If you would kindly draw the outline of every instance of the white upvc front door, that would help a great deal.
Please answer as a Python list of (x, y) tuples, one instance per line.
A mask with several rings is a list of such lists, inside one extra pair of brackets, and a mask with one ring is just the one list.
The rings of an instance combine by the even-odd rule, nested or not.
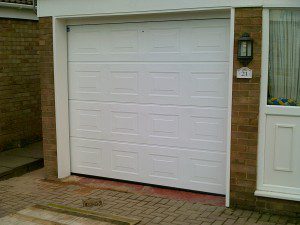
[[(299, 64), (299, 58), (293, 62), (294, 56), (287, 60), (292, 65), (278, 65), (273, 56), (282, 57), (284, 63), (285, 57), (290, 57), (295, 51), (299, 52), (300, 46), (297, 38), (291, 37), (292, 32), (278, 31), (275, 29), (282, 29), (282, 25), (279, 24), (281, 20), (285, 20), (285, 22), (297, 20), (298, 27), (291, 27), (291, 29), (298, 33), (298, 40), (300, 35), (300, 11), (294, 10), (295, 11), (273, 10), (264, 9), (263, 14), (263, 37), (261, 94), (260, 109), (259, 132), (258, 176), (258, 183), (256, 195), (261, 196), (293, 200), (300, 200), (300, 103), (299, 95), (292, 93), (288, 90), (277, 90), (284, 88), (295, 88), (300, 92), (300, 82), (297, 84), (297, 79), (289, 80), (284, 76), (299, 75), (300, 81)], [(289, 46), (282, 48), (285, 52), (281, 52), (280, 45), (283, 45), (287, 39), (294, 40), (289, 42)], [(284, 81), (274, 81), (271, 79), (279, 79), (278, 76), (283, 76), (279, 78)], [(290, 66), (296, 67), (292, 72)], [(271, 35), (277, 35), (276, 37), (271, 39)], [(274, 71), (273, 67), (277, 67), (278, 71)], [(271, 26), (279, 26), (270, 28)], [(282, 96), (285, 92), (286, 96)], [(282, 55), (289, 54), (289, 56)], [(270, 55), (272, 51), (272, 57)]]

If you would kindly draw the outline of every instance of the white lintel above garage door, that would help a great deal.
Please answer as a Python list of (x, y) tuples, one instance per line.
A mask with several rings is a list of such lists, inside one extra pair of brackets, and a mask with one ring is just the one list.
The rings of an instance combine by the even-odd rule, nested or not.
[(228, 112), (229, 23), (229, 19), (208, 19), (202, 20), (170, 21), (71, 26), (68, 36), (69, 100), (71, 167), (71, 172), (174, 187), (214, 193), (225, 194), (226, 166), (226, 139)]

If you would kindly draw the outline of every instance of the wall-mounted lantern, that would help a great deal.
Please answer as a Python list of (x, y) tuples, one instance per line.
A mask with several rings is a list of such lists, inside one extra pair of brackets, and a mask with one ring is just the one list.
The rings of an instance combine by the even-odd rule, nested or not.
[(246, 66), (252, 61), (253, 57), (253, 40), (248, 33), (244, 33), (238, 40), (238, 60), (244, 65), (242, 66)]

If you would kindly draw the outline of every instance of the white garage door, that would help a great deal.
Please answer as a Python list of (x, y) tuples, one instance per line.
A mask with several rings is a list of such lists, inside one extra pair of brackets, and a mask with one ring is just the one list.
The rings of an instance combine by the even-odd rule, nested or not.
[(226, 140), (228, 76), (228, 67), (229, 19), (215, 19), (213, 20), (194, 20), (114, 24), (71, 26), (68, 34), (69, 94), (71, 158), (71, 172), (155, 184), (221, 194), (225, 194), (226, 152)]

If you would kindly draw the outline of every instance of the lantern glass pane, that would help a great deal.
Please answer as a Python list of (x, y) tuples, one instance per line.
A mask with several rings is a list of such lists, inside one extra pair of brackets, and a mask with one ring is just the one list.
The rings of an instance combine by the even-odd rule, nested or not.
[(252, 54), (252, 50), (251, 52), (252, 47), (252, 43), (253, 42), (249, 41), (247, 47), (247, 56), (250, 56), (251, 58)]
[(246, 41), (242, 41), (241, 44), (241, 51), (240, 49), (241, 56), (247, 56), (247, 42)]

